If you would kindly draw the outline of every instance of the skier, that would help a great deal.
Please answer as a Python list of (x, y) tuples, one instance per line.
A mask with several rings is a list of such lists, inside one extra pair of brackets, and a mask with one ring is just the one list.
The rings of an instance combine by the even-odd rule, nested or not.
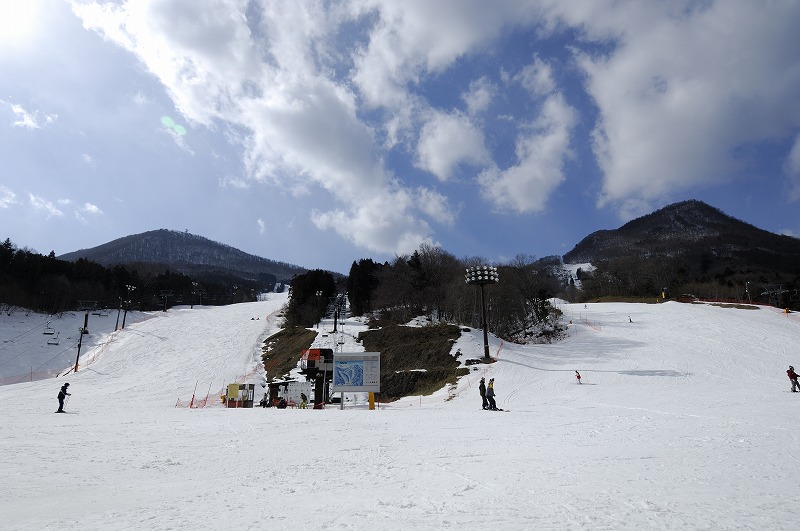
[(791, 392), (798, 392), (800, 389), (800, 383), (798, 383), (798, 374), (794, 370), (793, 366), (789, 366), (788, 371), (787, 369), (787, 374), (792, 383), (792, 387)]
[(301, 401), (298, 408), (305, 409), (307, 408), (308, 399), (305, 393), (301, 393), (300, 398), (301, 396)]
[(578, 385), (579, 384), (581, 384), (581, 377), (580, 373), (576, 370), (575, 372)]
[(482, 409), (486, 410), (487, 408), (488, 410), (488, 403), (486, 395), (486, 391), (485, 378), (482, 377), (480, 380), (479, 389), (480, 395), (482, 399)]
[(59, 407), (56, 413), (64, 413), (63, 406), (64, 408), (64, 401), (66, 396), (72, 396), (67, 390), (69, 383), (65, 383), (61, 388), (57, 396), (59, 403)]
[(490, 404), (488, 409), (493, 410), (497, 410), (496, 403), (494, 398), (495, 394), (494, 389), (494, 378), (490, 378), (487, 390), (486, 391), (486, 398)]

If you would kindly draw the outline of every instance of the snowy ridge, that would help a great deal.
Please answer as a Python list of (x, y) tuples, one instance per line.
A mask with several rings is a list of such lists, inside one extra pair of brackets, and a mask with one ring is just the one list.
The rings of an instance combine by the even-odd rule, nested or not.
[[(278, 328), (277, 311), (285, 301), (285, 293), (267, 301), (222, 307), (172, 310), (131, 326), (114, 338), (91, 368), (68, 377), (72, 394), (64, 415), (55, 415), (57, 391), (64, 379), (37, 381), (0, 387), (0, 465), (7, 479), (0, 484), (0, 508), (4, 529), (300, 529), (575, 529), (712, 528), (781, 529), (796, 519), (798, 472), (800, 468), (800, 394), (790, 394), (786, 366), (800, 364), (800, 318), (771, 308), (741, 309), (702, 304), (559, 304), (569, 325), (569, 338), (553, 345), (511, 345), (490, 336), (494, 364), (475, 366), (470, 374), (431, 396), (407, 398), (371, 411), (355, 396), (340, 410), (175, 408), (175, 400), (216, 388), (257, 368), (261, 342)], [(480, 377), (494, 378), (498, 404), (506, 413), (481, 411), (477, 388)], [(472, 329), (452, 345), (467, 359), (482, 356), (482, 332)], [(359, 323), (346, 321), (343, 334), (317, 338), (355, 351)], [(577, 385), (573, 371), (580, 370), (584, 383)]]

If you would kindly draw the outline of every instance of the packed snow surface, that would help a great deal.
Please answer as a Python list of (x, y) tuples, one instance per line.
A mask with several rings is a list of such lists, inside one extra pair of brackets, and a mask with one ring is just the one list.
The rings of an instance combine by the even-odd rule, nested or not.
[[(213, 395), (230, 381), (258, 381), (262, 340), (278, 330), (285, 295), (274, 295), (272, 300), (224, 307), (181, 308), (151, 314), (95, 343), (76, 374), (0, 387), (0, 512), (3, 529), (241, 529), (796, 529), (800, 475), (800, 393), (790, 393), (787, 365), (800, 365), (800, 319), (767, 307), (748, 309), (700, 304), (561, 304), (570, 336), (557, 344), (518, 346), (490, 337), (494, 364), (471, 366), (473, 372), (432, 396), (409, 397), (370, 411), (360, 395), (347, 396), (344, 409), (225, 409)], [(339, 334), (330, 334), (332, 323), (323, 321), (315, 346), (334, 346), (345, 352), (364, 350), (352, 338), (364, 326), (348, 319)], [(482, 333), (471, 329), (453, 345), (463, 360), (483, 356)], [(480, 377), (494, 378), (500, 412), (482, 411), (477, 388)], [(67, 414), (55, 414), (58, 390), (64, 381), (71, 383)], [(175, 407), (206, 395), (213, 394), (205, 408)], [(14, 356), (11, 346), (0, 353)], [(575, 369), (584, 377), (578, 386)]]

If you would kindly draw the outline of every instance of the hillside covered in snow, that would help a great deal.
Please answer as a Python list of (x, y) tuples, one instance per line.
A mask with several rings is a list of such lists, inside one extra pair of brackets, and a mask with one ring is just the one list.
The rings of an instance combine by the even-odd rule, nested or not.
[[(220, 307), (179, 308), (154, 313), (96, 341), (76, 375), (0, 386), (0, 464), (5, 480), (0, 485), (0, 508), (4, 529), (411, 529), (777, 529), (793, 527), (800, 496), (796, 487), (800, 470), (800, 393), (791, 394), (786, 368), (800, 365), (800, 317), (767, 307), (739, 307), (704, 304), (560, 304), (569, 326), (567, 339), (551, 345), (512, 345), (490, 337), (495, 364), (471, 366), (471, 373), (433, 395), (410, 397), (369, 410), (362, 395), (347, 395), (344, 409), (224, 409), (213, 396), (228, 382), (261, 380), (260, 354), (263, 340), (278, 330), (285, 294), (270, 294), (270, 300)], [(362, 349), (354, 338), (364, 325), (348, 319), (335, 335), (324, 321), (315, 345), (353, 352)], [(494, 378), (500, 412), (481, 411), (477, 387), (481, 377)], [(482, 332), (471, 329), (452, 345), (468, 359), (482, 356)], [(67, 414), (55, 414), (57, 391), (64, 381), (71, 383)], [(175, 407), (208, 394), (212, 396), (205, 408)]]

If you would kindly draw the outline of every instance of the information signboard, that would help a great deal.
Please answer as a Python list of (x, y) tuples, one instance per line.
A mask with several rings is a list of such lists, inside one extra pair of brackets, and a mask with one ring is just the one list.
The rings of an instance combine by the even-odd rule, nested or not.
[(380, 352), (359, 352), (357, 353), (334, 353), (332, 392), (380, 392)]

